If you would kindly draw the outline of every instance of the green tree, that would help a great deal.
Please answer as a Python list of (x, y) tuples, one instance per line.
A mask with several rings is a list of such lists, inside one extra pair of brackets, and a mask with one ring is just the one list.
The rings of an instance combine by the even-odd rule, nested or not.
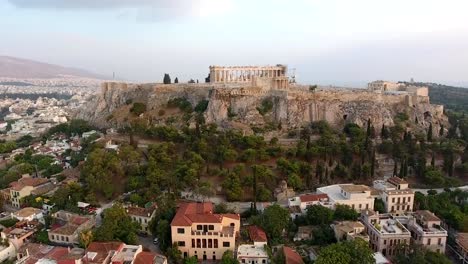
[(235, 256), (231, 250), (228, 250), (223, 253), (223, 255), (221, 261), (222, 264), (239, 264), (239, 261), (233, 257)]
[(432, 123), (430, 123), (427, 133), (427, 140), (428, 142), (432, 142), (433, 136), (433, 130)]
[(356, 210), (347, 205), (345, 205), (337, 204), (335, 208), (334, 215), (334, 219), (342, 221), (343, 220), (355, 221), (358, 219), (359, 215)]
[(116, 240), (121, 241), (127, 244), (137, 244), (137, 236), (136, 234), (139, 228), (139, 224), (133, 221), (127, 214), (125, 210), (121, 204), (115, 203), (112, 207), (107, 209), (103, 212), (103, 216), (102, 225), (96, 229), (95, 235), (96, 241), (111, 241)]
[(179, 83), (178, 77), (176, 77), (174, 81), (175, 84)]
[(277, 204), (275, 204), (266, 208), (261, 216), (261, 221), (260, 225), (263, 227), (271, 241), (276, 242), (280, 241), (282, 238), (283, 232), (289, 224), (290, 218), (289, 212), (287, 209), (283, 208)]
[(373, 251), (368, 247), (367, 242), (359, 238), (352, 241), (347, 241), (341, 242), (328, 246), (321, 250), (315, 263), (318, 264), (352, 264), (356, 263), (365, 264), (374, 264), (375, 262), (373, 255)]
[(406, 245), (402, 245), (398, 250), (394, 258), (394, 264), (417, 264), (421, 263), (436, 264), (448, 264), (453, 263), (445, 255), (427, 250), (422, 247), (418, 245), (414, 245), (410, 246)]
[(315, 225), (325, 225), (329, 224), (333, 221), (333, 217), (334, 211), (326, 207), (319, 205), (312, 205), (307, 208), (306, 217), (308, 224)]
[(374, 206), (374, 210), (380, 213), (385, 213), (385, 205), (382, 199), (375, 199)]

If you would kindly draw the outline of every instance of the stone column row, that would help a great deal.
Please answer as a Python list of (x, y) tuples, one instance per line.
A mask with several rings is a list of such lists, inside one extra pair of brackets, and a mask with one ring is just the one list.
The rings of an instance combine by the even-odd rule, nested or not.
[(246, 81), (250, 81), (253, 76), (263, 77), (267, 77), (271, 78), (283, 76), (281, 70), (273, 70), (251, 69), (221, 69), (217, 70), (214, 70), (214, 75), (213, 77), (215, 82), (223, 82)]

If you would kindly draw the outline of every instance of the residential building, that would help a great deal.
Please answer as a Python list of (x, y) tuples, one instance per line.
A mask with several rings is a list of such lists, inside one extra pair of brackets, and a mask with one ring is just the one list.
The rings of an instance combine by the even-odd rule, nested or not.
[(313, 234), (314, 228), (313, 226), (300, 226), (299, 225), (298, 230), (293, 239), (294, 241), (298, 241), (309, 240), (313, 238)]
[(4, 261), (14, 259), (16, 255), (16, 249), (13, 243), (9, 241), (6, 237), (2, 231), (1, 235), (0, 244), (0, 263), (3, 263)]
[(375, 251), (381, 252), (386, 257), (392, 257), (396, 255), (401, 244), (405, 244), (410, 245), (411, 235), (410, 231), (401, 223), (390, 214), (380, 214), (379, 212), (375, 212), (371, 210), (362, 211), (361, 216), (362, 221), (365, 226), (365, 229), (369, 237), (370, 247)]
[[(420, 245), (427, 249), (435, 252), (444, 254), (445, 252), (446, 245), (448, 233), (445, 229), (441, 227), (441, 221), (436, 215), (431, 212), (427, 210), (420, 210), (415, 212), (412, 216), (408, 217), (407, 224), (406, 226), (411, 233), (412, 237), (412, 243)], [(399, 221), (403, 223), (403, 219)]]
[(391, 264), (391, 262), (384, 256), (383, 255), (383, 254), (379, 252), (375, 252), (373, 255), (375, 260), (375, 264)]
[(336, 204), (347, 205), (359, 212), (363, 210), (373, 210), (374, 206), (374, 198), (372, 195), (372, 189), (369, 187), (364, 185), (344, 184), (338, 184), (317, 188), (317, 194), (327, 194), (330, 202), (336, 207)]
[(328, 195), (326, 194), (320, 193), (322, 194), (305, 194), (294, 197), (288, 200), (288, 205), (291, 215), (293, 219), (300, 215), (306, 214), (305, 213), (308, 207), (314, 205), (321, 205), (327, 207), (332, 207), (332, 203), (331, 205)]
[(240, 263), (257, 264), (265, 264), (269, 263), (269, 257), (267, 251), (266, 251), (264, 246), (253, 245), (247, 244), (243, 244), (238, 247), (237, 252), (237, 259)]
[(72, 248), (53, 246), (41, 244), (31, 243), (27, 243), (21, 247), (18, 251), (16, 256), (17, 258), (16, 264), (32, 264), (36, 263), (53, 264), (82, 264), (82, 258), (85, 252), (84, 249), (78, 248)]
[(240, 216), (237, 214), (213, 214), (213, 203), (203, 202), (205, 203), (181, 203), (171, 224), (172, 243), (176, 243), (179, 249), (182, 253), (184, 257), (189, 257), (194, 256), (198, 259), (209, 260), (220, 260), (223, 254), (227, 250), (235, 251), (235, 243), (240, 227)]
[(140, 252), (135, 258), (133, 264), (167, 264), (168, 262), (166, 257), (162, 255), (151, 252)]
[(260, 246), (264, 246), (267, 245), (267, 241), (268, 242), (266, 233), (261, 227), (253, 225), (249, 226), (248, 227), (248, 231), (250, 240), (252, 241), (254, 245)]
[(148, 227), (149, 224), (151, 220), (152, 220), (156, 213), (156, 206), (152, 204), (147, 205), (149, 206), (145, 206), (145, 208), (133, 206), (128, 206), (126, 209), (127, 214), (131, 217), (133, 221), (137, 222), (140, 226), (140, 230), (145, 233), (150, 234), (151, 234), (151, 232)]
[(115, 253), (123, 249), (125, 244), (121, 242), (92, 242), (87, 247), (85, 256), (83, 258), (83, 262), (87, 264), (109, 264), (111, 260)]
[(409, 188), (409, 184), (405, 180), (398, 177), (392, 177), (385, 181), (374, 181), (374, 187), (380, 191), (380, 195), (385, 206), (386, 212), (395, 215), (402, 215), (413, 210), (414, 196), (414, 191)]
[(237, 250), (237, 260), (241, 263), (258, 264), (262, 264), (269, 263), (269, 258), (268, 253), (265, 248), (267, 244), (267, 236), (264, 230), (257, 226), (248, 226), (247, 228), (249, 235), (249, 237), (253, 244), (244, 244), (239, 246)]
[(33, 178), (28, 175), (23, 175), (19, 180), (14, 182), (10, 183), (10, 192), (11, 202), (12, 206), (19, 208), (21, 207), (21, 199), (25, 197), (30, 195), (33, 191), (45, 186), (52, 184), (49, 179), (43, 178)]
[(15, 212), (11, 213), (11, 216), (19, 221), (24, 221), (28, 222), (31, 221), (36, 220), (45, 225), (44, 221), (44, 217), (42, 211), (42, 210), (36, 208), (30, 207), (26, 207)]
[(143, 250), (142, 246), (140, 245), (124, 245), (123, 248), (115, 253), (111, 260), (112, 264), (123, 264), (132, 263), (138, 254), (142, 252)]
[(85, 216), (72, 213), (61, 210), (51, 215), (56, 220), (56, 224), (52, 226), (51, 230), (48, 233), (48, 237), (50, 241), (59, 244), (70, 245), (79, 244), (79, 235), (82, 231), (87, 230), (93, 228), (95, 224), (95, 220), (94, 216)]
[(456, 236), (455, 242), (456, 246), (455, 247), (455, 251), (458, 257), (462, 264), (467, 264), (468, 262), (468, 233), (458, 233)]
[(304, 264), (304, 262), (301, 256), (295, 251), (292, 248), (285, 246), (282, 248), (285, 259), (285, 264)]
[(29, 239), (42, 225), (36, 220), (29, 222), (24, 221), (18, 222), (13, 226), (9, 228), (5, 228), (5, 229), (1, 231), (1, 235), (2, 239), (7, 239), (15, 248), (17, 250), (22, 247), (25, 243), (29, 241)]
[(332, 225), (335, 235), (337, 241), (348, 240), (353, 240), (356, 238), (360, 238), (366, 241), (369, 241), (369, 237), (366, 232), (365, 230), (365, 226), (360, 222), (356, 221), (343, 221), (341, 222), (337, 222), (333, 224)]

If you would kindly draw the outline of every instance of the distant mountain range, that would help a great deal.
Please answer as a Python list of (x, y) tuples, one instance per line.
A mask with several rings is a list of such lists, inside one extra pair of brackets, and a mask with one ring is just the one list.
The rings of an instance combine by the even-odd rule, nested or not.
[(109, 79), (104, 76), (80, 69), (67, 67), (35, 61), (13, 57), (7, 56), (0, 56), (0, 77), (17, 78), (58, 78), (66, 76), (73, 77), (89, 78), (98, 79)]

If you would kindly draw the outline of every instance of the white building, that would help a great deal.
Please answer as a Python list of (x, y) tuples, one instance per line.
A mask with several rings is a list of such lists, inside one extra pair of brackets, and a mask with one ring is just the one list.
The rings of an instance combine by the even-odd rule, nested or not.
[(237, 252), (237, 258), (240, 263), (257, 264), (264, 264), (269, 263), (269, 259), (267, 251), (266, 251), (264, 246), (244, 244), (239, 246)]
[(367, 210), (373, 210), (374, 206), (374, 198), (371, 193), (372, 189), (367, 186), (363, 185), (345, 184), (338, 184), (317, 188), (317, 194), (327, 194), (331, 203), (336, 207), (336, 204), (347, 205), (354, 209), (358, 211)]
[(27, 207), (22, 209), (21, 209), (13, 213), (11, 213), (11, 216), (19, 221), (24, 221), (28, 222), (30, 221), (37, 220), (42, 223), (44, 224), (44, 217), (42, 211), (42, 210), (35, 208), (31, 207)]

